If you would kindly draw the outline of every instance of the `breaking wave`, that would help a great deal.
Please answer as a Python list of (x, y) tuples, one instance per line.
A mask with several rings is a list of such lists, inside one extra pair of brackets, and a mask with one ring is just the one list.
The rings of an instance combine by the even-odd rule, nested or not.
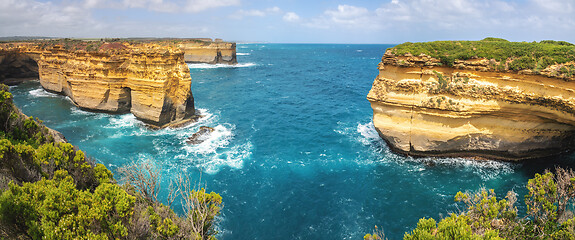
[(60, 95), (53, 93), (51, 93), (47, 91), (42, 88), (37, 88), (39, 89), (36, 89), (29, 91), (29, 94), (34, 97), (55, 97), (60, 96)]
[(197, 64), (193, 63), (195, 64), (188, 64), (188, 67), (191, 69), (206, 69), (225, 68), (234, 68), (251, 67), (257, 65), (254, 63), (241, 63), (233, 65), (225, 64), (211, 64), (203, 63)]

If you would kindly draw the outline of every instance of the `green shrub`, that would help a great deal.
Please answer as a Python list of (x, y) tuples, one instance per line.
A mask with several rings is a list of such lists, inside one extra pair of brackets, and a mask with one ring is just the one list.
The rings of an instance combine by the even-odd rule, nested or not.
[(510, 42), (504, 39), (492, 38), (486, 38), (480, 41), (442, 41), (415, 43), (407, 42), (396, 46), (390, 49), (396, 54), (401, 55), (409, 53), (416, 56), (423, 53), (432, 57), (439, 59), (443, 65), (452, 66), (456, 59), (462, 60), (466, 60), (474, 58), (480, 58), (493, 59), (500, 63), (499, 66), (494, 66), (496, 70), (505, 70), (505, 61), (515, 59), (516, 63), (509, 69), (514, 70), (530, 69), (533, 70), (541, 70), (552, 64), (563, 64), (571, 61), (575, 61), (575, 45), (561, 41), (545, 41), (529, 43), (525, 42)]
[(174, 223), (172, 219), (168, 218), (163, 218), (155, 212), (154, 208), (151, 206), (149, 206), (147, 211), (149, 215), (150, 223), (151, 226), (153, 230), (154, 231), (161, 236), (165, 238), (170, 237), (171, 237), (177, 234), (179, 230), (179, 227), (175, 224)]
[(512, 61), (509, 65), (509, 69), (512, 70), (518, 71), (521, 70), (531, 69), (535, 69), (536, 65), (536, 60), (529, 56), (522, 56)]
[[(519, 218), (517, 209), (514, 205), (516, 201), (516, 194), (512, 191), (508, 192), (506, 198), (498, 200), (493, 190), (488, 191), (483, 189), (474, 194), (458, 192), (455, 197), (455, 201), (464, 203), (467, 209), (458, 214), (453, 213), (437, 222), (431, 218), (423, 218), (419, 220), (415, 229), (404, 235), (404, 239), (547, 239), (575, 239), (575, 218), (570, 211), (574, 208), (575, 194), (575, 171), (556, 168), (555, 174), (547, 171), (543, 174), (536, 174), (534, 178), (528, 181), (527, 186), (528, 193), (525, 197), (525, 203), (527, 207), (526, 216)], [(373, 237), (369, 233), (366, 237)], [(365, 238), (371, 240), (376, 238)]]
[(129, 195), (117, 185), (105, 183), (97, 187), (94, 193), (77, 189), (72, 178), (63, 170), (57, 170), (52, 180), (43, 179), (33, 183), (25, 183), (21, 186), (10, 184), (10, 188), (0, 196), (0, 220), (5, 224), (9, 224), (26, 231), (28, 235), (35, 239), (111, 239), (127, 237), (127, 225), (132, 217), (135, 198)]

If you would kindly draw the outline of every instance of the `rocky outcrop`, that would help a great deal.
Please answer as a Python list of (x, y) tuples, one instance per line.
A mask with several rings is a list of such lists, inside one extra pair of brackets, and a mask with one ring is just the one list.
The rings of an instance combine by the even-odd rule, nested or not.
[(211, 41), (211, 39), (195, 39), (193, 40), (184, 40), (177, 43), (176, 42), (176, 46), (181, 49), (184, 53), (184, 58), (185, 62), (190, 63), (198, 63), (221, 64), (237, 64), (236, 51), (236, 43), (224, 42), (217, 38), (216, 41)]
[(96, 50), (90, 50), (90, 46), (84, 45), (78, 50), (76, 46), (48, 45), (37, 44), (33, 45), (22, 44), (15, 46), (4, 46), (0, 51), (6, 57), (8, 52), (18, 53), (36, 60), (38, 67), (38, 73), (41, 85), (47, 90), (67, 95), (75, 104), (84, 109), (117, 113), (130, 112), (144, 122), (156, 127), (164, 127), (182, 123), (190, 119), (194, 114), (194, 104), (191, 89), (191, 80), (189, 69), (184, 61), (184, 53), (179, 49), (168, 46), (162, 46), (152, 43), (133, 44), (116, 42), (117, 43), (98, 43)]
[(186, 140), (186, 143), (195, 145), (200, 144), (207, 140), (210, 134), (215, 131), (215, 129), (211, 127), (203, 126), (201, 126), (199, 130)]
[(466, 60), (456, 60), (451, 68), (443, 64), (439, 60), (423, 54), (414, 57), (410, 54), (396, 55), (389, 49), (378, 66), (379, 72), (367, 97), (373, 109), (373, 123), (379, 134), (394, 151), (415, 156), (451, 156), (480, 157), (505, 160), (518, 160), (553, 155), (575, 148), (575, 78), (567, 75), (559, 77), (555, 70), (563, 66), (553, 65), (537, 73), (529, 70), (521, 71), (496, 71), (490, 67), (495, 65), (492, 60), (477, 58)]

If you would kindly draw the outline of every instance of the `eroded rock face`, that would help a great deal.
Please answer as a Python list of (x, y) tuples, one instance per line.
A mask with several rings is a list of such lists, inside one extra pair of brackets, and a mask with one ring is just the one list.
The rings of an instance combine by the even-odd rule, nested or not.
[(165, 127), (174, 124), (180, 124), (194, 116), (194, 103), (191, 88), (191, 79), (189, 69), (185, 63), (183, 52), (175, 47), (161, 46), (151, 43), (133, 45), (126, 43), (106, 43), (101, 46), (99, 51), (67, 50), (58, 45), (41, 48), (37, 45), (21, 45), (9, 51), (17, 50), (22, 54), (37, 58), (40, 83), (47, 90), (67, 95), (75, 104), (84, 109), (117, 113), (130, 112), (139, 119), (155, 127)]
[(546, 70), (539, 74), (528, 72), (495, 72), (488, 68), (489, 61), (485, 59), (476, 59), (464, 61), (457, 61), (454, 67), (441, 66), (440, 61), (424, 55), (418, 56), (395, 56), (389, 50), (383, 57), (379, 67), (379, 73), (367, 97), (373, 109), (373, 123), (382, 138), (397, 152), (415, 156), (456, 156), (483, 157), (492, 159), (517, 160), (547, 156), (557, 154), (573, 148), (575, 141), (575, 79), (562, 79), (545, 76)]
[(228, 42), (222, 42), (221, 40), (211, 41), (211, 38), (206, 40), (183, 41), (177, 44), (177, 47), (181, 49), (184, 53), (184, 58), (185, 62), (190, 63), (198, 63), (221, 64), (237, 64), (236, 51), (236, 44)]

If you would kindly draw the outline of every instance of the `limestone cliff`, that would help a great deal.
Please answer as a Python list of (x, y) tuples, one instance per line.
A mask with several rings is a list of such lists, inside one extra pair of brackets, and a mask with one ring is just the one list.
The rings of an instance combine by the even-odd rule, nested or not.
[(211, 41), (211, 39), (196, 39), (194, 40), (184, 40), (177, 43), (176, 42), (176, 46), (181, 49), (184, 53), (184, 58), (185, 62), (190, 63), (229, 64), (237, 64), (236, 51), (236, 43), (224, 42), (217, 38), (216, 41)]
[(499, 61), (473, 56), (466, 60), (454, 60), (448, 64), (442, 59), (435, 58), (423, 53), (415, 56), (409, 53), (400, 54), (394, 49), (388, 49), (378, 66), (379, 72), (367, 97), (373, 109), (373, 123), (379, 134), (394, 151), (415, 156), (457, 156), (480, 157), (505, 160), (517, 160), (547, 156), (573, 149), (575, 145), (575, 79), (569, 69), (575, 69), (575, 63), (571, 58), (560, 63), (554, 62), (543, 69), (514, 71), (509, 69), (512, 59)]
[(123, 42), (98, 43), (96, 47), (82, 43), (78, 46), (71, 46), (36, 44), (31, 45), (21, 44), (14, 46), (4, 45), (0, 55), (7, 56), (9, 52), (19, 53), (36, 60), (38, 67), (38, 73), (41, 85), (47, 90), (67, 95), (75, 104), (84, 109), (116, 113), (131, 112), (139, 119), (153, 126), (163, 127), (181, 123), (191, 118), (194, 114), (194, 104), (191, 89), (191, 80), (189, 69), (184, 61), (184, 54), (180, 49), (150, 43), (132, 44)]

